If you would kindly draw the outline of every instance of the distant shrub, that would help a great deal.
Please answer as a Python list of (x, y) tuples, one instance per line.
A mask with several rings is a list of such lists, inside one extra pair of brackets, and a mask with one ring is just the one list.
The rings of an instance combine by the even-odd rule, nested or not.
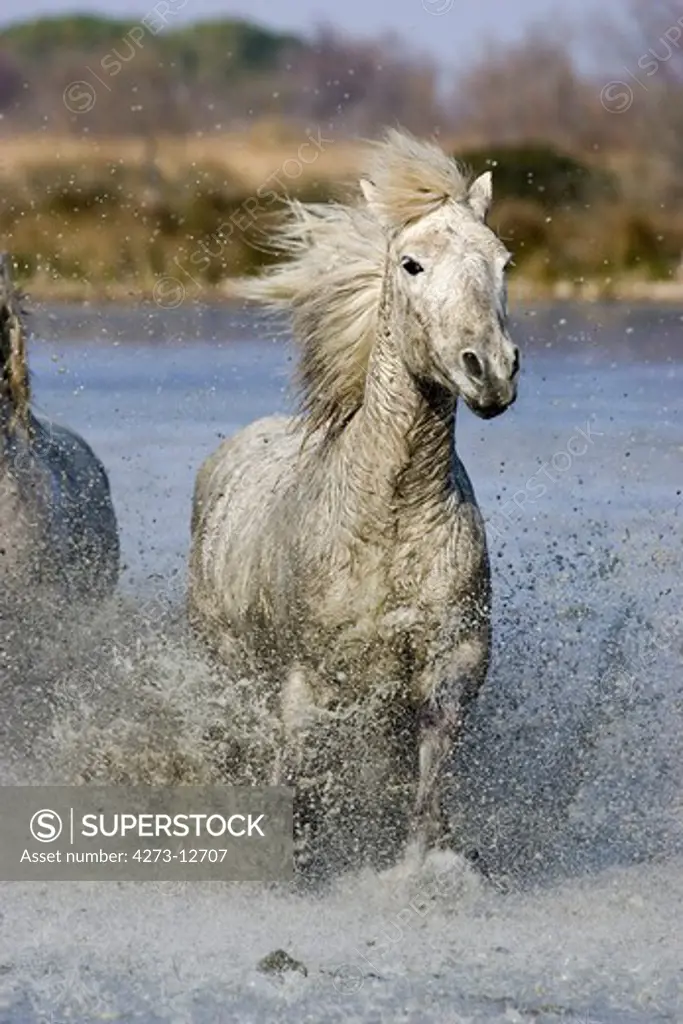
[(496, 146), (487, 149), (457, 152), (455, 156), (477, 174), (492, 169), (494, 176), (494, 193), (497, 200), (509, 199), (534, 202), (548, 208), (590, 203), (596, 199), (616, 198), (618, 191), (616, 179), (606, 171), (597, 169), (549, 145), (540, 142), (535, 144)]
[(538, 203), (525, 200), (507, 198), (494, 205), (490, 221), (492, 227), (506, 243), (513, 252), (516, 266), (521, 267), (539, 250), (547, 249), (548, 243), (549, 227), (547, 217), (543, 209)]
[(634, 272), (650, 277), (665, 277), (676, 267), (680, 256), (681, 233), (671, 230), (666, 242), (653, 223), (639, 213), (619, 204), (610, 204), (585, 213), (578, 217), (565, 213), (553, 219), (549, 236), (549, 261), (553, 268), (554, 276), (571, 278), (605, 276)]
[[(150, 29), (144, 43), (147, 52), (153, 51), (160, 67), (175, 69), (185, 82), (201, 79), (218, 81), (233, 80), (245, 75), (262, 72), (276, 67), (285, 54), (293, 55), (304, 49), (304, 43), (296, 36), (267, 29), (240, 19), (231, 18), (174, 27), (163, 33)], [(140, 22), (90, 15), (77, 14), (41, 18), (8, 26), (0, 31), (0, 48), (17, 57), (36, 62), (56, 64), (65, 53), (86, 55), (95, 61), (117, 47), (124, 54), (128, 51), (125, 42), (132, 28), (140, 28)], [(153, 27), (158, 20), (150, 9), (150, 23)]]

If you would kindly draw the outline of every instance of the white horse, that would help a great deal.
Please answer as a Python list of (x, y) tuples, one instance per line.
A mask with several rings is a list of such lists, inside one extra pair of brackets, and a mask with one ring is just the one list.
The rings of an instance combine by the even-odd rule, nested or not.
[(492, 192), (489, 172), (473, 181), (437, 147), (392, 130), (376, 148), (359, 196), (348, 204), (293, 205), (279, 243), (290, 259), (241, 286), (244, 296), (292, 313), (294, 335), (300, 346), (301, 417), (262, 419), (224, 442), (200, 469), (195, 487), (188, 605), (193, 623), (218, 651), (251, 657), (279, 693), (285, 740), (276, 780), (295, 781), (308, 723), (329, 708), (360, 700), (390, 680), (414, 721), (413, 773), (417, 783), (409, 832), (412, 850), (421, 856), (446, 835), (439, 782), (444, 762), (460, 735), (466, 710), (486, 678), (490, 639), (490, 577), (484, 526), (467, 473), (455, 450), (454, 427), (458, 396), (483, 419), (501, 414), (515, 400), (520, 355), (508, 336), (505, 273), (509, 252), (485, 223)]
[(18, 299), (11, 285), (8, 258), (0, 255), (0, 613), (14, 600), (32, 602), (42, 594), (72, 599), (91, 599), (108, 595), (116, 584), (119, 568), (119, 544), (117, 524), (105, 469), (82, 438), (65, 428), (38, 420), (31, 412), (25, 340)]

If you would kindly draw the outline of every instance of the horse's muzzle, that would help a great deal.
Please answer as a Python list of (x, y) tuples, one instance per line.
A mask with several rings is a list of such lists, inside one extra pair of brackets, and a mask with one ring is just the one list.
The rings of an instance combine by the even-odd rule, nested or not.
[(504, 412), (515, 402), (517, 395), (515, 389), (508, 400), (503, 400), (497, 399), (489, 402), (475, 401), (466, 399), (466, 403), (471, 410), (480, 418), (487, 420), (497, 417)]

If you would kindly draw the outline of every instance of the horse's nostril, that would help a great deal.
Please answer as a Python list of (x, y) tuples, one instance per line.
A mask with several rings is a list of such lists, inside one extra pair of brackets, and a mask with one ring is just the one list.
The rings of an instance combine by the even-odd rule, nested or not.
[(514, 377), (519, 370), (520, 366), (520, 356), (518, 347), (514, 347), (513, 363), (511, 373), (511, 377)]
[(462, 363), (467, 373), (472, 377), (476, 379), (482, 379), (484, 375), (482, 362), (476, 354), (471, 350), (465, 350), (462, 354)]

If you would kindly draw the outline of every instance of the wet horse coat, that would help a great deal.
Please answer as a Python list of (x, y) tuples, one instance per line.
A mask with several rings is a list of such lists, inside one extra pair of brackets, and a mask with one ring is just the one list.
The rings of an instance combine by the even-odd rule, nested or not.
[(119, 572), (119, 547), (118, 530), (107, 475), (100, 461), (80, 436), (64, 427), (40, 420), (31, 411), (24, 331), (18, 300), (11, 284), (7, 257), (0, 264), (0, 582), (3, 606), (15, 599), (32, 599), (42, 591), (68, 600), (104, 597), (114, 589)]
[(473, 182), (436, 147), (392, 131), (376, 150), (356, 203), (293, 207), (279, 241), (291, 259), (242, 287), (246, 296), (290, 312), (300, 348), (301, 417), (263, 419), (223, 443), (198, 472), (193, 508), (189, 603), (192, 621), (216, 649), (231, 657), (239, 650), (256, 661), (278, 692), (285, 739), (276, 779), (295, 781), (309, 723), (329, 708), (360, 700), (381, 687), (391, 687), (414, 721), (413, 772), (417, 782), (410, 833), (419, 854), (443, 840), (445, 828), (438, 785), (445, 759), (460, 735), (466, 710), (486, 677), (490, 639), (490, 579), (484, 527), (468, 475), (456, 451), (454, 434), (457, 397), (485, 419), (502, 412), (515, 399), (519, 357), (508, 336), (504, 278), (507, 251), (484, 222), (492, 188), (488, 173)]

